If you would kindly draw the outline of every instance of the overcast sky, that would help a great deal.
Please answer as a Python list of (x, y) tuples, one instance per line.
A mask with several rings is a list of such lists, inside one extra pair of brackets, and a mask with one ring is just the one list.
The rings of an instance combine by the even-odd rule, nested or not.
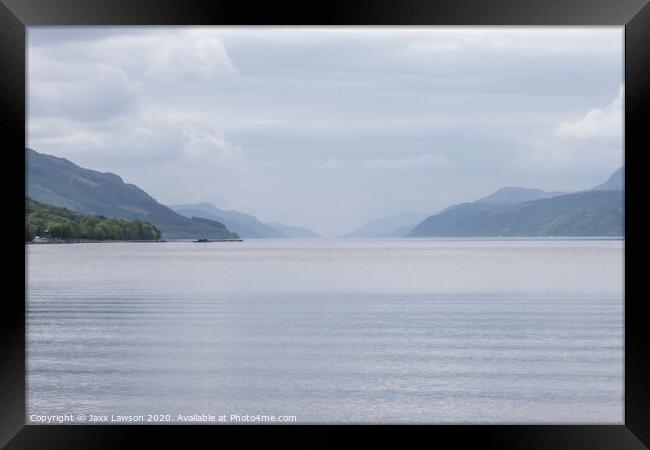
[(260, 220), (307, 226), (326, 236), (340, 235), (374, 218), (408, 209), (432, 213), (453, 203), (473, 200), (506, 185), (570, 191), (597, 185), (622, 164), (623, 27), (542, 28), (376, 27), (372, 28), (310, 27), (194, 27), (190, 28), (30, 27), (28, 34), (28, 145), (38, 151), (64, 157), (83, 167), (113, 172), (147, 191), (163, 204), (209, 202), (219, 207), (255, 214)]

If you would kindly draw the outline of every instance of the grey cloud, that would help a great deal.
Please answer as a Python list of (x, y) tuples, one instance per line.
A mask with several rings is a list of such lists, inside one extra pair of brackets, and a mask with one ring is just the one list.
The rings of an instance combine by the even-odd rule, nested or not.
[(64, 63), (55, 61), (45, 61), (37, 57), (30, 58), (29, 73), (40, 74), (30, 79), (28, 87), (29, 113), (34, 116), (67, 117), (75, 120), (84, 121), (90, 120), (99, 121), (122, 115), (133, 109), (138, 99), (138, 90), (121, 69), (101, 64), (86, 65), (72, 69)]

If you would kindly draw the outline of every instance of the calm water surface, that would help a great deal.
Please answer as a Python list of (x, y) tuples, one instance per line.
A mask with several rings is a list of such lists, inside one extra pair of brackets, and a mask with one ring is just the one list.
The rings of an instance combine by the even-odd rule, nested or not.
[(27, 422), (33, 414), (112, 415), (184, 414), (293, 415), (298, 422), (339, 423), (418, 422), (441, 423), (623, 423), (623, 240), (503, 240), (352, 240), (249, 240), (239, 243), (119, 243), (27, 246), (28, 303)]

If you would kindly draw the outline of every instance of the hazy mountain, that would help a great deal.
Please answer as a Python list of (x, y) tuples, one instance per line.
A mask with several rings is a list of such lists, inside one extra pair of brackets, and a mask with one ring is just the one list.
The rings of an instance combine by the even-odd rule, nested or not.
[(371, 238), (394, 237), (402, 237), (414, 226), (422, 220), (427, 215), (423, 213), (411, 211), (404, 211), (399, 213), (383, 217), (373, 220), (354, 230), (342, 236), (344, 238)]
[(279, 231), (284, 234), (285, 237), (289, 238), (304, 239), (321, 238), (321, 236), (312, 230), (304, 227), (292, 226), (273, 222), (269, 222), (268, 224)]
[(624, 190), (624, 166), (616, 171), (610, 176), (606, 182), (595, 187), (591, 190), (600, 190), (598, 191), (607, 190)]
[(197, 203), (195, 204), (172, 205), (171, 208), (178, 213), (188, 217), (199, 217), (207, 219), (214, 220), (224, 223), (229, 229), (235, 231), (243, 238), (282, 238), (286, 236), (280, 231), (271, 226), (261, 222), (256, 217), (233, 210), (222, 210), (209, 203)]
[(161, 230), (163, 238), (186, 238), (190, 239), (206, 237), (212, 239), (238, 238), (238, 234), (230, 232), (222, 223), (217, 221), (186, 217), (159, 203), (143, 190), (132, 184), (124, 183), (120, 177), (111, 173), (104, 173), (79, 167), (66, 159), (39, 153), (31, 149), (26, 149), (27, 185), (28, 195), (37, 201), (74, 210), (83, 213), (135, 220), (144, 220), (152, 223)]
[(567, 194), (564, 192), (550, 192), (539, 189), (516, 187), (504, 187), (492, 194), (475, 201), (474, 203), (484, 203), (507, 204), (518, 203), (549, 198), (560, 195)]
[[(485, 199), (514, 199), (524, 191), (520, 191), (515, 195), (497, 195), (501, 190), (476, 202), (455, 205), (427, 218), (411, 230), (408, 237), (478, 237), (501, 236), (622, 236), (624, 232), (624, 211), (623, 192), (619, 190), (592, 190), (560, 195), (553, 194), (547, 198), (520, 202), (503, 202), (485, 201)], [(604, 185), (616, 185), (619, 169)], [(545, 195), (534, 191), (533, 195)]]
[(233, 210), (223, 210), (209, 203), (202, 203), (175, 205), (169, 206), (175, 211), (188, 217), (192, 216), (205, 218), (219, 221), (223, 223), (231, 230), (236, 231), (242, 238), (320, 238), (318, 234), (306, 228), (292, 226), (276, 223), (263, 223), (254, 216)]
[(412, 223), (411, 224), (398, 227), (391, 232), (390, 233), (386, 233), (383, 237), (388, 238), (393, 238), (406, 237), (406, 236), (415, 225), (416, 224)]

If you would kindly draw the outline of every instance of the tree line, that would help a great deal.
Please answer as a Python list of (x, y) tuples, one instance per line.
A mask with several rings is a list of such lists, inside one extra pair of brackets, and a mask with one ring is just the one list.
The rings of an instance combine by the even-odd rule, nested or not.
[(74, 211), (38, 202), (28, 197), (26, 203), (25, 238), (27, 242), (32, 241), (37, 236), (48, 238), (65, 240), (70, 239), (105, 240), (159, 240), (161, 236), (160, 230), (149, 222), (138, 220), (127, 220), (79, 213)]

